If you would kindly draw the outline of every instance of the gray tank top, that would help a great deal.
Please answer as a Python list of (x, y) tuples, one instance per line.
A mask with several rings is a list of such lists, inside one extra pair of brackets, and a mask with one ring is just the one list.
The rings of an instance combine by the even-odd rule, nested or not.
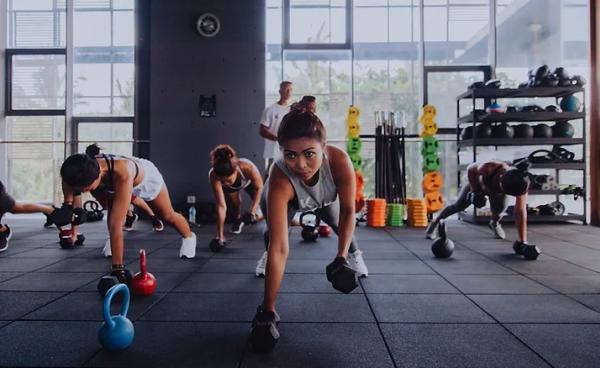
[(338, 195), (337, 190), (330, 168), (327, 156), (324, 156), (322, 165), (318, 173), (319, 177), (315, 185), (311, 186), (307, 185), (299, 178), (288, 169), (282, 156), (278, 158), (275, 163), (289, 179), (294, 189), (300, 211), (309, 211), (318, 209), (328, 205), (335, 201)]

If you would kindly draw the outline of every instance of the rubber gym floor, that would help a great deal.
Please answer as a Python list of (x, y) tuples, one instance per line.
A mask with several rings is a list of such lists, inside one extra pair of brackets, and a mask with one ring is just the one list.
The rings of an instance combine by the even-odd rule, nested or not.
[[(488, 228), (450, 220), (448, 230), (457, 247), (451, 260), (434, 260), (422, 229), (375, 229), (359, 227), (356, 234), (371, 273), (352, 294), (344, 295), (332, 289), (323, 271), (335, 254), (336, 238), (320, 238), (317, 243), (302, 243), (298, 228), (292, 229), (289, 259), (278, 302), (281, 338), (272, 355), (255, 355), (246, 345), (251, 320), (262, 297), (263, 280), (253, 276), (255, 265), (262, 252), (260, 225), (245, 228), (222, 253), (212, 254), (207, 247), (213, 233), (213, 226), (195, 227), (198, 238), (198, 255), (194, 260), (178, 260), (179, 236), (172, 230), (154, 234), (148, 223), (138, 222), (134, 231), (127, 234), (126, 259), (132, 271), (138, 272), (137, 252), (142, 247), (148, 251), (148, 268), (158, 279), (158, 291), (150, 297), (133, 297), (128, 317), (135, 323), (135, 342), (125, 351), (111, 354), (102, 350), (96, 336), (102, 320), (102, 303), (95, 286), (110, 264), (99, 253), (107, 235), (105, 223), (86, 224), (82, 228), (87, 238), (85, 245), (72, 251), (59, 249), (56, 229), (42, 229), (42, 219), (8, 218), (14, 234), (8, 250), (0, 255), (0, 366), (257, 367), (597, 367), (600, 351), (597, 346), (600, 336), (600, 229), (578, 225), (532, 225), (529, 237), (542, 248), (543, 254), (534, 262), (512, 254), (511, 242), (492, 239)], [(509, 238), (515, 239), (515, 227), (506, 227)]]

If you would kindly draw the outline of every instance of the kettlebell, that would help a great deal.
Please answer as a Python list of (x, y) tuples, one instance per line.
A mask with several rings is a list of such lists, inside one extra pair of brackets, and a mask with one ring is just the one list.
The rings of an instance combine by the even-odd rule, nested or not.
[[(104, 322), (99, 331), (98, 336), (100, 344), (108, 351), (114, 351), (126, 349), (133, 341), (135, 332), (133, 324), (126, 316), (129, 308), (130, 294), (128, 287), (124, 284), (120, 283), (110, 288), (106, 295), (103, 304), (103, 314)], [(120, 313), (117, 315), (110, 316), (110, 307), (112, 299), (119, 292), (124, 293)]]
[(144, 249), (140, 249), (140, 271), (132, 278), (131, 284), (132, 290), (134, 294), (147, 296), (153, 294), (156, 288), (157, 284), (156, 278), (152, 274), (147, 271), (147, 266), (146, 253)]
[(440, 220), (438, 227), (438, 232), (439, 236), (432, 244), (431, 248), (432, 252), (436, 258), (447, 258), (451, 256), (453, 252), (455, 246), (453, 241), (447, 238), (446, 227), (444, 220)]
[(331, 235), (332, 229), (328, 224), (321, 224), (319, 227), (319, 236), (324, 237), (328, 237)]
[[(302, 231), (301, 233), (303, 240), (309, 242), (313, 242), (317, 240), (319, 233), (320, 220), (316, 213), (312, 211), (302, 213), (300, 217), (300, 223), (302, 227)], [(315, 220), (314, 224), (304, 222), (305, 217), (310, 215), (314, 216)]]

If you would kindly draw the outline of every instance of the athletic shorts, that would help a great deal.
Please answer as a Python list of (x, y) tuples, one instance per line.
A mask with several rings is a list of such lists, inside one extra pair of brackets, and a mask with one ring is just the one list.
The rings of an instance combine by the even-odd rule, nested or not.
[(144, 159), (138, 159), (138, 161), (144, 169), (145, 176), (142, 182), (133, 188), (132, 195), (138, 197), (139, 197), (145, 201), (150, 201), (154, 200), (158, 196), (162, 189), (165, 184), (163, 178), (161, 174), (156, 167), (152, 162)]

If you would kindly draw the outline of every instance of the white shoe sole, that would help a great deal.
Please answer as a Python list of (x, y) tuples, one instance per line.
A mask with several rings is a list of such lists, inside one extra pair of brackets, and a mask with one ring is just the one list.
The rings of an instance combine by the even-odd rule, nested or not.
[(236, 231), (232, 230), (228, 231), (232, 234), (240, 234), (242, 231), (243, 226), (244, 228), (244, 224), (243, 221), (240, 225), (239, 229)]

